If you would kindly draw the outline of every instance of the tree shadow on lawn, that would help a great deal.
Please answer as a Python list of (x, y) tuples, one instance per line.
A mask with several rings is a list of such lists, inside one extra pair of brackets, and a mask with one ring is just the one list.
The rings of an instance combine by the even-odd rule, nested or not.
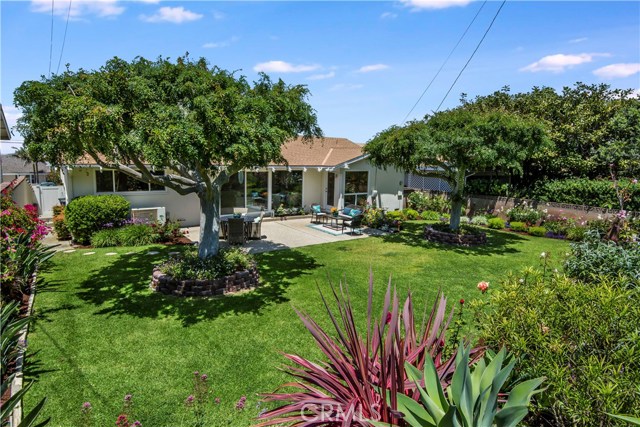
[(261, 277), (261, 286), (253, 290), (220, 297), (177, 297), (160, 294), (149, 290), (153, 265), (165, 260), (162, 254), (151, 256), (145, 251), (119, 256), (103, 268), (91, 273), (87, 280), (80, 284), (79, 298), (101, 308), (94, 314), (103, 315), (127, 315), (143, 318), (176, 317), (186, 326), (228, 314), (260, 313), (266, 306), (287, 302), (286, 290), (295, 278), (309, 274), (311, 270), (321, 267), (314, 258), (295, 250), (281, 250), (256, 256)]
[(487, 233), (487, 244), (476, 246), (461, 246), (437, 243), (426, 240), (423, 233), (424, 228), (427, 224), (423, 222), (408, 222), (403, 225), (403, 230), (399, 233), (389, 233), (378, 236), (373, 235), (372, 237), (381, 239), (385, 242), (394, 243), (399, 243), (415, 247), (433, 248), (465, 255), (482, 256), (516, 253), (521, 251), (515, 247), (516, 244), (528, 240), (517, 234), (508, 232), (502, 232), (485, 228), (482, 231)]

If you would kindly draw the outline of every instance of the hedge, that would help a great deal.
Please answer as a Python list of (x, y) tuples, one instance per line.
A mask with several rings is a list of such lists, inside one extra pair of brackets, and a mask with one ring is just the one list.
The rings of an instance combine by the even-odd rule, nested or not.
[(65, 221), (74, 241), (83, 244), (89, 244), (92, 234), (103, 228), (107, 224), (118, 225), (126, 220), (129, 214), (130, 204), (126, 199), (118, 195), (102, 195), (98, 196), (85, 196), (77, 198), (71, 201), (65, 210)]

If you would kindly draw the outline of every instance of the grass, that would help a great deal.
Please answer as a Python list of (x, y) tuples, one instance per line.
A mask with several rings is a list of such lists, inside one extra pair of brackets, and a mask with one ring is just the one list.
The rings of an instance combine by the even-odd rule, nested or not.
[[(364, 320), (369, 267), (373, 270), (377, 287), (376, 299), (380, 304), (390, 275), (401, 296), (410, 288), (417, 303), (431, 304), (440, 287), (455, 305), (459, 299), (484, 298), (476, 289), (477, 281), (488, 280), (494, 288), (507, 271), (538, 264), (540, 252), (549, 252), (557, 265), (568, 246), (566, 242), (489, 230), (489, 245), (475, 248), (462, 248), (428, 243), (421, 238), (421, 222), (408, 223), (404, 233), (267, 253), (258, 258), (264, 285), (256, 290), (238, 295), (212, 299), (180, 299), (152, 293), (148, 287), (152, 265), (161, 261), (172, 248), (160, 246), (96, 249), (96, 255), (84, 256), (85, 251), (58, 254), (44, 271), (35, 306), (36, 319), (30, 333), (27, 378), (38, 380), (26, 400), (29, 408), (44, 396), (49, 396), (44, 415), (50, 416), (54, 427), (81, 426), (80, 410), (83, 402), (88, 401), (93, 405), (94, 426), (114, 425), (125, 394), (132, 393), (134, 419), (139, 419), (145, 427), (193, 425), (183, 402), (191, 392), (192, 371), (208, 374), (213, 396), (222, 398), (219, 405), (212, 404), (207, 425), (229, 425), (248, 426), (260, 411), (258, 393), (271, 391), (288, 379), (277, 367), (284, 361), (278, 352), (288, 352), (315, 357), (319, 354), (291, 307), (301, 308), (327, 326), (316, 284), (323, 292), (328, 290), (328, 276), (335, 281), (344, 277), (349, 284), (354, 305)], [(234, 404), (243, 395), (247, 396), (246, 410), (239, 412)], [(150, 250), (160, 251), (159, 255), (147, 255)], [(108, 252), (118, 252), (117, 256), (103, 256)]]

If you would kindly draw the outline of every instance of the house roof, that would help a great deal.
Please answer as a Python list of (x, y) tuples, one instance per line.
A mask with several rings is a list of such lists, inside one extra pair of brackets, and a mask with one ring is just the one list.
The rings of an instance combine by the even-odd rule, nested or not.
[(363, 154), (363, 146), (355, 143), (345, 138), (313, 138), (313, 141), (305, 142), (300, 137), (285, 143), (282, 149), (282, 155), (290, 166), (316, 166), (331, 167), (336, 166), (362, 156)]
[(5, 140), (10, 140), (12, 136), (5, 116), (4, 111), (1, 104), (0, 105), (0, 139)]
[[(363, 156), (363, 145), (355, 143), (345, 138), (334, 138), (330, 137), (322, 138), (314, 138), (310, 141), (305, 141), (300, 137), (285, 143), (282, 148), (282, 154), (289, 166), (294, 167), (301, 167), (305, 166), (314, 167), (334, 167), (359, 158)], [(89, 156), (85, 155), (74, 163), (77, 165), (96, 165), (95, 161)], [(273, 164), (272, 166), (282, 166), (282, 164)]]
[[(33, 167), (31, 162), (27, 162), (11, 154), (7, 154), (5, 155), (1, 155), (0, 161), (2, 164), (2, 170), (3, 174), (12, 174), (16, 175), (27, 174), (33, 174)], [(50, 172), (50, 166), (44, 163), (40, 162), (38, 163), (39, 173), (46, 173)]]

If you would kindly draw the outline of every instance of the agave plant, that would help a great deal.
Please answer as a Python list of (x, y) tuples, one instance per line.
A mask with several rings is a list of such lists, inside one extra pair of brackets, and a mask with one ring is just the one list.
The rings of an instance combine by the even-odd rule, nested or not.
[[(402, 307), (389, 281), (381, 315), (375, 320), (373, 312), (373, 274), (370, 272), (366, 332), (363, 337), (356, 327), (354, 313), (346, 284), (340, 283), (338, 292), (332, 284), (331, 288), (337, 307), (336, 313), (332, 310), (320, 291), (322, 299), (337, 336), (332, 337), (310, 317), (303, 312), (296, 310), (298, 315), (327, 359), (327, 362), (314, 362), (297, 355), (284, 354), (294, 364), (284, 369), (296, 380), (282, 386), (290, 389), (263, 395), (265, 401), (279, 402), (283, 405), (261, 415), (261, 426), (284, 424), (312, 426), (370, 426), (369, 418), (392, 424), (401, 423), (395, 410), (397, 403), (394, 396), (400, 392), (417, 400), (420, 396), (414, 382), (407, 378), (404, 367), (406, 363), (421, 371), (427, 361), (435, 367), (440, 382), (445, 386), (449, 384), (455, 368), (454, 357), (446, 358), (443, 353), (447, 330), (454, 313), (453, 307), (447, 315), (447, 300), (440, 292), (429, 314), (420, 326), (416, 325), (412, 300), (410, 292)], [(477, 348), (470, 351), (469, 364), (483, 357), (484, 348)], [(389, 402), (384, 398), (388, 393), (391, 397)]]
[[(522, 382), (513, 387), (502, 407), (498, 410), (499, 393), (509, 376), (516, 362), (511, 360), (503, 369), (503, 362), (507, 361), (506, 352), (503, 348), (487, 365), (484, 360), (480, 360), (471, 372), (469, 367), (470, 351), (462, 346), (457, 347), (456, 368), (450, 385), (445, 392), (440, 382), (436, 368), (429, 359), (425, 364), (423, 372), (410, 364), (406, 364), (407, 374), (415, 384), (420, 396), (420, 405), (411, 397), (401, 394), (397, 395), (397, 406), (407, 424), (413, 427), (514, 427), (528, 414), (528, 406), (532, 396), (541, 390), (537, 389), (544, 379), (540, 378)], [(388, 424), (372, 421), (374, 425), (380, 427), (388, 426)]]

